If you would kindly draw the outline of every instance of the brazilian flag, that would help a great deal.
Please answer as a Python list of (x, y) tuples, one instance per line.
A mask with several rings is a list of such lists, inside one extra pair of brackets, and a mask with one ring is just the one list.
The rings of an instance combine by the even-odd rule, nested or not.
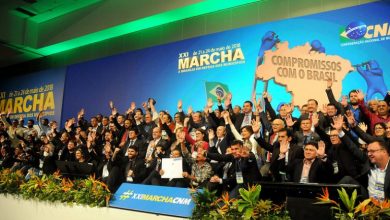
[(219, 101), (217, 100), (218, 96), (222, 98), (222, 100), (224, 100), (229, 92), (228, 86), (225, 84), (218, 82), (205, 82), (206, 94), (208, 100), (210, 98), (215, 102)]

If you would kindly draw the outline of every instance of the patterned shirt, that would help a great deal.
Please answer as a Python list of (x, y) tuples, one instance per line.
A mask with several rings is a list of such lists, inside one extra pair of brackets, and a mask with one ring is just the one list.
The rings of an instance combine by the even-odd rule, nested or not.
[(192, 164), (191, 175), (195, 177), (195, 180), (192, 180), (191, 183), (193, 186), (197, 186), (208, 180), (212, 175), (213, 174), (211, 165), (207, 162), (205, 162), (202, 164), (194, 163)]

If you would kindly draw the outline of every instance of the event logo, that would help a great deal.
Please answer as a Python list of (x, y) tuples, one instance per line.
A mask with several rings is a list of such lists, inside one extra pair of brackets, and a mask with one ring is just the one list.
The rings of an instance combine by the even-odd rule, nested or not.
[(54, 84), (48, 84), (36, 88), (16, 90), (8, 92), (0, 92), (0, 112), (11, 112), (10, 118), (12, 119), (21, 117), (25, 118), (30, 117), (36, 117), (39, 111), (44, 111), (45, 115), (54, 115), (55, 106), (54, 91)]
[(166, 203), (170, 203), (184, 205), (190, 205), (191, 201), (192, 201), (191, 198), (174, 197), (168, 196), (156, 195), (140, 193), (136, 193), (132, 190), (128, 190), (128, 191), (123, 192), (121, 196), (120, 195), (120, 200), (132, 199), (139, 200), (144, 200), (148, 201)]
[(245, 64), (245, 57), (240, 44), (236, 43), (237, 44), (233, 44), (221, 47), (204, 49), (199, 50), (190, 52), (183, 52), (179, 54), (178, 65), (178, 72), (181, 73), (202, 70), (211, 69), (221, 67), (234, 65), (241, 64)]
[(363, 21), (354, 21), (347, 25), (346, 27), (340, 28), (340, 40), (341, 46), (346, 46), (362, 44), (382, 41), (386, 40), (390, 40), (390, 27), (388, 22), (375, 24), (366, 25)]

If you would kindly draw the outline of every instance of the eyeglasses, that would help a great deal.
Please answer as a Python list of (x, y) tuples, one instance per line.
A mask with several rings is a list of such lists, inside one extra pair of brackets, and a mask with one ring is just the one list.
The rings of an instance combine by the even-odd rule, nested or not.
[(367, 150), (367, 154), (370, 153), (372, 154), (378, 151), (385, 150), (383, 149), (378, 149), (374, 150)]
[(384, 130), (384, 128), (380, 127), (375, 127), (375, 130)]

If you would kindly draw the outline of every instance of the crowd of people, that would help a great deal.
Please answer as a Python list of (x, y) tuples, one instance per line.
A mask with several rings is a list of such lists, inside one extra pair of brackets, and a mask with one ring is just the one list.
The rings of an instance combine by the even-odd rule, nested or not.
[[(8, 168), (14, 171), (20, 170), (29, 178), (33, 175), (51, 174), (57, 170), (56, 161), (65, 161), (89, 164), (93, 167), (92, 173), (106, 183), (111, 191), (115, 192), (122, 182), (180, 187), (205, 187), (219, 192), (228, 191), (233, 197), (237, 196), (237, 189), (260, 181), (308, 183), (351, 183), (361, 185), (362, 194), (382, 200), (390, 197), (390, 171), (387, 167), (389, 162), (390, 114), (390, 93), (382, 100), (372, 100), (365, 102), (363, 93), (358, 90), (353, 90), (339, 101), (334, 98), (332, 91), (332, 82), (328, 80), (326, 92), (330, 103), (320, 107), (315, 99), (310, 99), (300, 109), (300, 117), (292, 117), (294, 104), (280, 104), (276, 110), (271, 107), (271, 96), (266, 92), (257, 100), (245, 101), (242, 106), (237, 105), (233, 106), (231, 93), (217, 103), (208, 100), (203, 111), (193, 111), (191, 107), (184, 113), (182, 101), (178, 101), (176, 113), (171, 115), (168, 111), (157, 111), (155, 99), (149, 99), (139, 109), (133, 101), (128, 110), (122, 114), (118, 112), (113, 102), (109, 103), (112, 115), (106, 116), (99, 114), (87, 120), (83, 109), (78, 112), (77, 117), (66, 120), (64, 128), (59, 130), (57, 122), (45, 119), (42, 111), (36, 118), (37, 125), (30, 118), (25, 128), (23, 119), (18, 120), (9, 118), (10, 112), (2, 112), (0, 126), (1, 158), (1, 169)], [(163, 178), (162, 162), (163, 158), (182, 158), (182, 178)]]

